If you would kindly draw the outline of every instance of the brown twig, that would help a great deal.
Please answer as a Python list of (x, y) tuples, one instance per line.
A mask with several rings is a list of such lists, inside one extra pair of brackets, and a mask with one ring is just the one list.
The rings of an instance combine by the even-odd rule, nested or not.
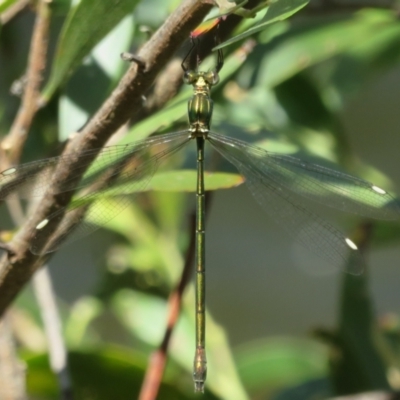
[[(184, 267), (182, 271), (180, 279), (177, 285), (170, 295), (168, 302), (167, 323), (163, 338), (158, 349), (151, 355), (139, 396), (138, 400), (152, 400), (156, 399), (162, 379), (167, 359), (167, 353), (172, 334), (178, 320), (180, 313), (183, 293), (193, 273), (193, 265), (195, 253), (195, 237), (196, 215), (194, 210), (189, 217), (189, 228), (190, 241), (186, 253)], [(206, 212), (209, 213), (212, 192), (206, 192)]]
[(26, 76), (27, 82), (24, 92), (21, 104), (16, 117), (8, 135), (3, 140), (0, 146), (1, 150), (6, 153), (7, 165), (2, 164), (1, 169), (7, 168), (10, 164), (14, 164), (18, 163), (26, 139), (35, 114), (38, 108), (40, 90), (40, 86), (43, 78), (42, 74), (45, 68), (47, 51), (50, 19), (50, 10), (48, 1), (42, 0), (38, 3), (37, 11), (30, 49)]
[(157, 77), (152, 93), (148, 96), (146, 98), (142, 113), (131, 119), (131, 122), (137, 122), (152, 114), (160, 109), (177, 94), (183, 82), (182, 79), (183, 72), (181, 66), (182, 58), (174, 58), (167, 66), (163, 72)]
[[(117, 87), (82, 131), (67, 146), (66, 152), (72, 155), (67, 161), (58, 166), (52, 178), (51, 189), (44, 197), (35, 211), (10, 244), (16, 255), (10, 259), (4, 256), (0, 263), (0, 290), (2, 294), (0, 301), (0, 315), (6, 308), (43, 261), (39, 256), (32, 254), (29, 250), (29, 241), (36, 226), (48, 216), (66, 206), (72, 197), (72, 192), (63, 193), (63, 182), (68, 181), (77, 165), (80, 151), (91, 149), (99, 149), (116, 130), (129, 119), (133, 110), (138, 111), (142, 109), (142, 97), (150, 87), (156, 76), (169, 58), (189, 35), (190, 31), (199, 24), (211, 7), (196, 0), (187, 0), (173, 13), (152, 37), (142, 48), (138, 56), (146, 62), (146, 70), (142, 70), (135, 65), (131, 66)], [(53, 225), (54, 230), (58, 224)], [(97, 155), (94, 151), (93, 158)]]

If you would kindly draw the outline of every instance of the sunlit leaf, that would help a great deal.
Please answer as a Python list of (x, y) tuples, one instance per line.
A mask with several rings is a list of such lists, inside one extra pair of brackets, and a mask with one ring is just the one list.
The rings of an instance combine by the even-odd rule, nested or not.
[(91, 115), (96, 111), (121, 75), (123, 68), (125, 62), (121, 59), (120, 54), (122, 49), (128, 48), (134, 29), (134, 24), (133, 15), (128, 15), (105, 37), (94, 47), (86, 57), (84, 65), (80, 65), (66, 85), (59, 100), (59, 122), (58, 137), (60, 141), (65, 141), (73, 133), (77, 132), (88, 120)]
[(67, 342), (72, 346), (76, 347), (84, 342), (90, 324), (94, 319), (100, 315), (103, 310), (103, 305), (99, 300), (93, 297), (86, 296), (79, 299), (73, 306), (65, 327), (65, 334)]
[[(156, 174), (150, 183), (148, 190), (169, 191), (178, 191), (195, 192), (196, 190), (197, 171), (191, 170), (181, 170), (179, 171), (169, 171)], [(238, 186), (244, 182), (244, 180), (242, 176), (238, 174), (226, 173), (217, 173), (205, 172), (204, 176), (205, 178), (205, 190), (211, 190), (226, 189)]]
[[(153, 177), (148, 185), (143, 187), (141, 184), (127, 186), (122, 184), (98, 192), (89, 198), (79, 198), (72, 201), (70, 205), (73, 208), (86, 204), (84, 202), (91, 203), (98, 199), (109, 196), (127, 195), (134, 193), (135, 190), (148, 191), (153, 190), (158, 191), (181, 192), (196, 192), (197, 171), (193, 170), (179, 170), (175, 171), (160, 172)], [(218, 173), (204, 172), (205, 184), (205, 190), (215, 190), (226, 189), (238, 186), (244, 182), (244, 178), (240, 174), (226, 173)]]
[(139, 0), (104, 0), (100, 1), (82, 0), (79, 5), (72, 9), (65, 23), (58, 45), (55, 59), (49, 80), (43, 92), (43, 97), (47, 100), (51, 97), (56, 89), (63, 84), (69, 75), (97, 43), (115, 26), (128, 14), (132, 12)]
[(1, 13), (5, 11), (11, 6), (16, 3), (17, 3), (17, 0), (0, 0), (0, 13)]

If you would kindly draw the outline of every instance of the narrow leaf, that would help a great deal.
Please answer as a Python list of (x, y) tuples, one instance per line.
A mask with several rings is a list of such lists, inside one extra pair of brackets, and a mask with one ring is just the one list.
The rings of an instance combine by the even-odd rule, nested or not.
[[(369, 287), (369, 277), (367, 271), (363, 274), (358, 276), (345, 274), (342, 289), (340, 313), (339, 328), (334, 346), (335, 350), (339, 356), (331, 359), (332, 377), (332, 383), (336, 395), (377, 390), (390, 390), (385, 362), (382, 352), (382, 337), (377, 328), (376, 316), (374, 312), (373, 301)], [(349, 264), (356, 262), (353, 258), (349, 258)]]
[(99, 41), (115, 26), (121, 21), (123, 17), (132, 12), (139, 0), (104, 0), (100, 1), (82, 0), (79, 5), (72, 9), (66, 21), (61, 34), (53, 67), (49, 81), (43, 92), (43, 97), (47, 100), (51, 97), (57, 88), (64, 83), (68, 76)]
[[(154, 177), (150, 183), (148, 190), (183, 192), (181, 191), (190, 192), (194, 192), (196, 189), (197, 171), (193, 170), (182, 170), (178, 171), (173, 171), (163, 172), (156, 175)], [(217, 173), (205, 172), (205, 186), (206, 190), (211, 190), (226, 189), (238, 186), (244, 182), (244, 178), (240, 174), (226, 173)]]
[[(194, 170), (179, 170), (177, 171), (169, 171), (156, 174), (152, 179), (149, 185), (145, 186), (139, 183), (136, 185), (131, 185), (127, 188), (124, 184), (113, 186), (112, 189), (107, 189), (100, 191), (94, 195), (87, 198), (75, 198), (70, 204), (71, 209), (87, 205), (105, 197), (112, 197), (131, 194), (138, 190), (147, 191), (186, 192), (195, 192), (196, 186), (197, 172)], [(205, 172), (205, 190), (211, 190), (226, 189), (238, 186), (244, 182), (244, 178), (240, 174), (226, 173), (217, 173)]]
[(259, 52), (268, 51), (268, 56), (259, 63), (260, 72), (257, 83), (269, 87), (273, 87), (309, 67), (349, 50), (353, 51), (359, 45), (374, 39), (378, 33), (395, 25), (394, 17), (387, 12), (383, 13), (368, 10), (355, 14), (352, 18), (335, 20), (328, 18), (322, 18), (314, 23), (306, 26), (298, 26), (293, 28), (287, 33), (266, 44), (260, 46)]
[(308, 4), (309, 0), (281, 0), (273, 3), (268, 9), (266, 14), (258, 24), (252, 27), (246, 31), (238, 35), (231, 38), (217, 46), (213, 50), (225, 47), (231, 44), (244, 39), (256, 33), (261, 31), (271, 24), (275, 22), (284, 20), (288, 18), (297, 12), (301, 9)]

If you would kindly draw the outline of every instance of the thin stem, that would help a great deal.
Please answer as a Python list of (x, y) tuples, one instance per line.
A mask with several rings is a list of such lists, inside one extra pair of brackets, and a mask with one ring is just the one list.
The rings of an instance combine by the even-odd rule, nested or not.
[(130, 121), (132, 124), (140, 121), (159, 110), (178, 93), (179, 89), (182, 85), (182, 70), (181, 66), (182, 60), (181, 58), (174, 58), (158, 76), (154, 84), (154, 88), (151, 94), (145, 98), (143, 110), (140, 114), (135, 115)]
[(62, 399), (72, 399), (72, 385), (68, 367), (66, 346), (63, 338), (61, 321), (56, 302), (50, 275), (47, 266), (45, 266), (37, 271), (33, 279), (33, 285), (37, 301), (39, 305), (47, 339), (49, 348), (50, 364), (52, 370), (58, 378), (60, 388), (62, 395)]
[[(44, 265), (41, 269), (39, 269), (33, 277), (33, 286), (35, 294), (39, 307), (45, 330), (49, 349), (49, 356), (51, 369), (58, 379), (61, 393), (61, 400), (72, 400), (72, 386), (68, 366), (66, 346), (63, 337), (61, 326), (61, 321), (56, 302), (56, 298), (49, 273), (48, 266)], [(24, 219), (24, 215), (13, 212), (12, 217), (15, 225), (20, 225)], [(19, 207), (14, 208), (20, 208), (20, 203), (18, 197), (15, 202)]]
[(1, 148), (8, 156), (7, 165), (1, 165), (2, 169), (6, 168), (10, 165), (18, 163), (25, 142), (27, 138), (30, 127), (39, 105), (40, 86), (43, 78), (43, 72), (45, 68), (47, 51), (50, 20), (50, 10), (48, 1), (42, 0), (38, 4), (36, 17), (32, 37), (26, 76), (27, 82), (20, 107), (9, 133), (3, 140), (1, 144)]

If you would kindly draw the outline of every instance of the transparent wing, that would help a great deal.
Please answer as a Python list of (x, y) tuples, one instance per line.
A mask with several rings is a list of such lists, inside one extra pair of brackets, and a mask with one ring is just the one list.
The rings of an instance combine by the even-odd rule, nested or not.
[(382, 189), (365, 180), (328, 168), (307, 162), (291, 156), (273, 153), (241, 141), (213, 133), (212, 136), (219, 142), (234, 149), (239, 149), (249, 157), (263, 176), (276, 182), (281, 186), (301, 196), (331, 207), (344, 211), (350, 212), (371, 218), (392, 220), (400, 217), (400, 204), (398, 200)]
[[(55, 157), (27, 163), (6, 169), (0, 173), (0, 200), (4, 199), (14, 192), (16, 192), (24, 198), (29, 198), (33, 196), (42, 196), (49, 187), (56, 166), (62, 161), (75, 160), (78, 156), (79, 162), (69, 180), (64, 182), (62, 191), (75, 190), (89, 185), (96, 180), (111, 166), (119, 160), (123, 160), (127, 156), (132, 155), (132, 161), (142, 150), (144, 153), (153, 146), (167, 145), (176, 140), (183, 140), (189, 137), (186, 130), (163, 135), (152, 137), (125, 145), (119, 145), (106, 147), (101, 150), (96, 149), (82, 152), (77, 154)], [(74, 177), (82, 175), (82, 171), (86, 171), (93, 162), (93, 166), (85, 173), (83, 180), (82, 178), (78, 183)]]
[[(126, 194), (142, 191), (148, 184), (162, 159), (183, 147), (191, 139), (187, 130), (183, 131), (154, 137), (130, 144), (105, 147), (99, 152), (95, 150), (69, 156), (62, 156), (38, 161), (11, 168), (0, 173), (0, 199), (4, 199), (12, 192), (17, 191), (21, 194), (38, 196), (43, 195), (49, 187), (54, 169), (58, 163), (78, 158), (78, 162), (68, 181), (63, 182), (62, 192), (81, 189), (74, 197), (70, 205), (50, 215), (38, 224), (32, 235), (30, 249), (35, 254), (42, 254), (42, 241), (49, 236), (48, 230), (53, 230), (54, 221), (61, 221), (50, 245), (46, 248), (45, 253), (53, 251), (65, 243), (69, 243), (89, 234), (106, 223), (125, 208), (131, 200), (124, 196), (118, 196), (122, 191)], [(110, 208), (107, 197), (116, 196)], [(95, 224), (85, 221), (85, 215), (89, 221), (95, 221)], [(98, 153), (97, 157), (93, 163), (93, 156)], [(86, 171), (81, 179), (77, 179), (81, 174)], [(96, 207), (95, 202), (101, 206)]]
[[(304, 204), (305, 198), (312, 198), (342, 210), (353, 211), (360, 211), (356, 206), (359, 200), (362, 214), (377, 217), (400, 216), (391, 206), (392, 197), (385, 192), (380, 193), (374, 190), (370, 183), (332, 170), (308, 163), (304, 163), (300, 160), (292, 157), (270, 153), (262, 149), (249, 145), (244, 142), (213, 133), (208, 136), (211, 144), (245, 176), (247, 185), (256, 199), (266, 211), (271, 216), (303, 245), (326, 260), (331, 264), (342, 269), (347, 263), (349, 256), (360, 257), (353, 247), (353, 243), (341, 232), (316, 214), (308, 210)], [(362, 261), (352, 263), (353, 270), (348, 272), (359, 273), (362, 266)], [(329, 188), (330, 181), (334, 185), (333, 189)], [(341, 191), (341, 185), (346, 187)]]

